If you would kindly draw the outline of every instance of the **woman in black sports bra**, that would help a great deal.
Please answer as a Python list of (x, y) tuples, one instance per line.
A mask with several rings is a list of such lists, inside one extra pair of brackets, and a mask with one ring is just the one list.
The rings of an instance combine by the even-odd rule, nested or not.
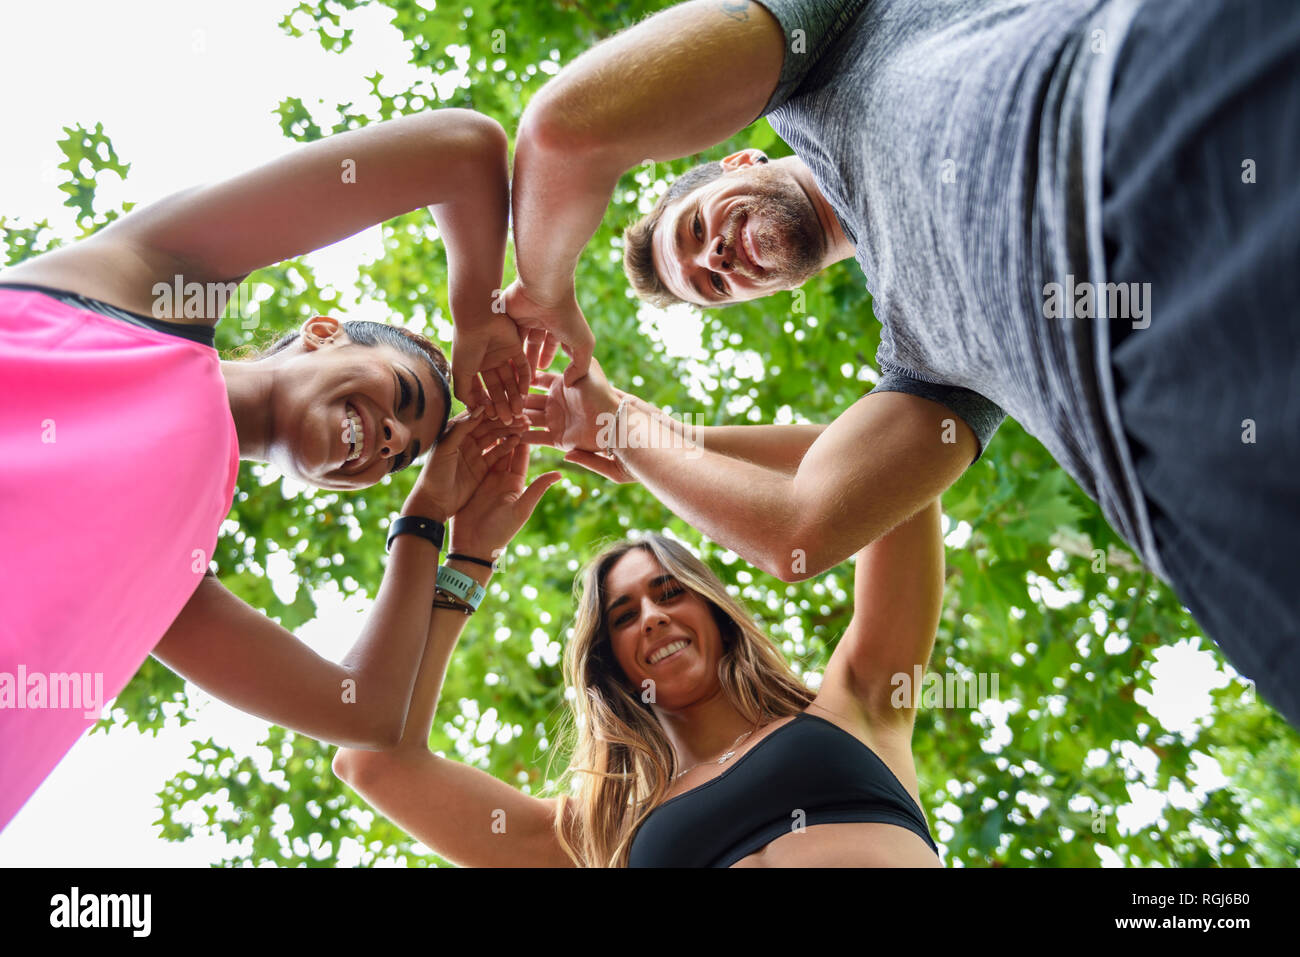
[[(937, 500), (857, 554), (854, 615), (814, 692), (797, 677), (774, 644), (702, 561), (676, 542), (657, 536), (615, 544), (590, 562), (565, 659), (566, 682), (573, 690), (572, 758), (557, 799), (534, 798), (478, 769), (430, 753), (427, 742), (441, 684), (456, 638), (432, 639), (421, 668), (404, 737), (395, 751), (339, 750), (334, 771), (378, 810), (449, 861), (475, 866), (940, 866), (922, 810), (910, 745), (915, 711), (893, 678), (928, 662), (937, 627), (943, 586), (943, 546)], [(790, 426), (789, 441), (810, 444), (817, 430)], [(473, 544), (482, 549), (506, 544), (489, 536)]]

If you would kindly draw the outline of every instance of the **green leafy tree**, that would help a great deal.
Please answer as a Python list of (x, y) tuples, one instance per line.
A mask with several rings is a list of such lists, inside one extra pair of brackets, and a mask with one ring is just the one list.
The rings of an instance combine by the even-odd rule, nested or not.
[[(952, 529), (943, 617), (930, 668), (941, 674), (997, 676), (997, 706), (921, 709), (914, 745), (924, 802), (950, 863), (966, 866), (1097, 866), (1106, 854), (1128, 865), (1293, 865), (1300, 850), (1300, 819), (1295, 808), (1300, 738), (1235, 675), (1168, 589), (1145, 570), (1080, 489), (1016, 423), (1007, 421), (986, 453), (943, 498)], [(447, 676), (431, 746), (535, 794), (557, 777), (564, 758), (551, 752), (566, 712), (558, 659), (572, 613), (572, 583), (579, 566), (605, 543), (635, 529), (666, 530), (696, 548), (753, 608), (800, 673), (815, 681), (849, 622), (852, 561), (797, 586), (772, 580), (696, 534), (638, 485), (613, 486), (543, 449), (540, 465), (566, 474), (511, 546), (506, 569), (465, 631)], [(871, 387), (880, 329), (856, 264), (839, 263), (792, 293), (701, 314), (701, 355), (682, 357), (666, 351), (655, 313), (639, 309), (621, 272), (621, 233), (676, 173), (749, 145), (779, 157), (790, 152), (764, 120), (704, 155), (630, 170), (579, 266), (577, 288), (610, 381), (704, 423), (831, 420)], [(420, 78), (410, 89), (392, 89), (380, 73), (358, 78), (355, 102), (328, 104), (291, 90), (276, 109), (286, 138), (301, 142), (397, 115), (448, 106), (473, 108), (497, 117), (510, 132), (533, 92), (584, 49), (667, 4), (645, 2), (524, 4), (495, 0), (427, 8), (414, 0), (388, 0)], [(331, 775), (332, 747), (270, 727), (259, 763), (214, 741), (195, 742), (192, 761), (160, 790), (162, 838), (183, 841), (198, 829), (230, 840), (226, 864), (332, 865), (353, 840), (365, 865), (387, 860), (425, 867), (443, 863), (373, 811)], [(285, 492), (272, 470), (244, 462), (235, 501), (214, 557), (224, 585), (292, 631), (315, 617), (313, 590), (334, 583), (344, 595), (374, 596), (382, 576), (383, 520), (397, 513), (415, 477), (412, 469), (361, 493)], [(443, 248), (428, 213), (417, 211), (383, 226), (385, 257), (357, 273), (360, 295), (385, 304), (395, 320), (448, 343), (451, 329)], [(254, 317), (228, 315), (216, 334), (224, 357), (337, 308), (337, 291), (320, 286), (306, 263), (290, 260), (248, 278), (273, 290)], [(1208, 719), (1190, 733), (1168, 731), (1146, 708), (1157, 650), (1189, 639), (1208, 649), (1225, 674)], [(63, 191), (84, 235), (126, 211), (96, 209), (93, 185), (102, 172), (128, 173), (100, 127), (66, 129)], [(96, 730), (188, 721), (184, 682), (150, 658)], [(351, 12), (373, 0), (298, 4), (279, 26), (338, 53), (352, 42)], [(58, 244), (46, 220), (27, 225), (0, 218), (6, 262), (14, 263)], [(1118, 819), (1140, 784), (1174, 796), (1153, 825), (1128, 833)], [(265, 575), (274, 552), (286, 552), (298, 577), (297, 593), (282, 602)], [(1198, 760), (1217, 757), (1231, 783), (1192, 800)]]

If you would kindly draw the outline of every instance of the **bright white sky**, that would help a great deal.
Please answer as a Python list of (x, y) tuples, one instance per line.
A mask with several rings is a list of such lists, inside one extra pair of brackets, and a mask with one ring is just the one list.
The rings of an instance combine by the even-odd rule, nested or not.
[[(127, 3), (80, 0), (16, 3), (0, 5), (0, 89), (4, 120), (0, 167), (0, 213), (29, 222), (47, 217), (62, 235), (72, 235), (72, 216), (58, 192), (61, 126), (102, 122), (121, 160), (132, 163), (127, 191), (111, 173), (99, 181), (101, 208), (124, 199), (148, 202), (181, 188), (238, 173), (291, 149), (272, 111), (282, 96), (297, 95), (307, 103), (365, 102), (367, 86), (361, 78), (379, 69), (394, 91), (410, 87), (419, 74), (407, 64), (401, 39), (383, 10), (365, 9), (344, 22), (356, 28), (353, 45), (343, 56), (324, 52), (314, 38), (292, 39), (275, 26), (291, 0), (131, 0)], [(158, 839), (158, 789), (186, 762), (193, 740), (214, 739), (250, 755), (267, 726), (190, 688), (195, 723), (151, 737), (127, 731), (82, 738), (0, 837), (0, 864), (22, 866), (205, 866), (221, 859), (225, 848), (219, 839), (197, 838), (180, 845)], [(1225, 683), (1206, 655), (1184, 646), (1162, 650), (1153, 710), (1167, 730), (1190, 730), (1194, 719), (1209, 712), (1208, 688)], [(338, 661), (359, 632), (365, 603), (342, 603), (337, 594), (317, 594), (320, 618), (298, 633), (326, 656)], [(356, 317), (350, 286), (356, 265), (381, 253), (377, 228), (312, 256), (319, 275), (345, 293), (341, 305)], [(673, 355), (699, 355), (699, 324), (689, 313), (656, 316), (655, 331)], [(1118, 815), (1121, 831), (1153, 821), (1164, 799), (1137, 785), (1134, 804)], [(1212, 761), (1200, 785), (1213, 787), (1222, 779)], [(942, 837), (944, 808), (930, 808)]]

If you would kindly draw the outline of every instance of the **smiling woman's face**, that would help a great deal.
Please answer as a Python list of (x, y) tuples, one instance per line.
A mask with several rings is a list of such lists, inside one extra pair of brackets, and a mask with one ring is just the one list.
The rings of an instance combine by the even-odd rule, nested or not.
[(607, 572), (604, 583), (603, 613), (614, 656), (638, 697), (647, 688), (646, 679), (653, 681), (655, 705), (672, 712), (706, 699), (719, 692), (718, 665), (724, 654), (721, 634), (706, 599), (685, 587), (660, 565), (652, 553), (641, 547), (627, 551)]
[(743, 161), (716, 179), (701, 186), (666, 208), (655, 230), (652, 245), (653, 266), (666, 287), (680, 299), (706, 307), (753, 299), (799, 286), (821, 266), (827, 241), (810, 198), (783, 164)]
[(387, 345), (366, 346), (351, 342), (336, 320), (316, 319), (290, 348), (277, 371), (272, 396), (275, 436), (268, 459), (289, 476), (323, 489), (360, 489), (376, 484), (384, 475), (402, 468), (434, 446), (445, 412), (444, 393), (427, 361)]

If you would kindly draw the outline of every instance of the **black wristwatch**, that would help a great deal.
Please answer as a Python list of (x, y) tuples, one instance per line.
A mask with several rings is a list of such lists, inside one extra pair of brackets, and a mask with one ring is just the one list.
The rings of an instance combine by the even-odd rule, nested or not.
[(428, 540), (441, 552), (443, 545), (445, 533), (445, 527), (444, 523), (428, 518), (419, 516), (404, 516), (397, 519), (391, 524), (387, 539), (386, 550), (391, 552), (391, 546), (395, 537), (401, 534), (413, 534)]

